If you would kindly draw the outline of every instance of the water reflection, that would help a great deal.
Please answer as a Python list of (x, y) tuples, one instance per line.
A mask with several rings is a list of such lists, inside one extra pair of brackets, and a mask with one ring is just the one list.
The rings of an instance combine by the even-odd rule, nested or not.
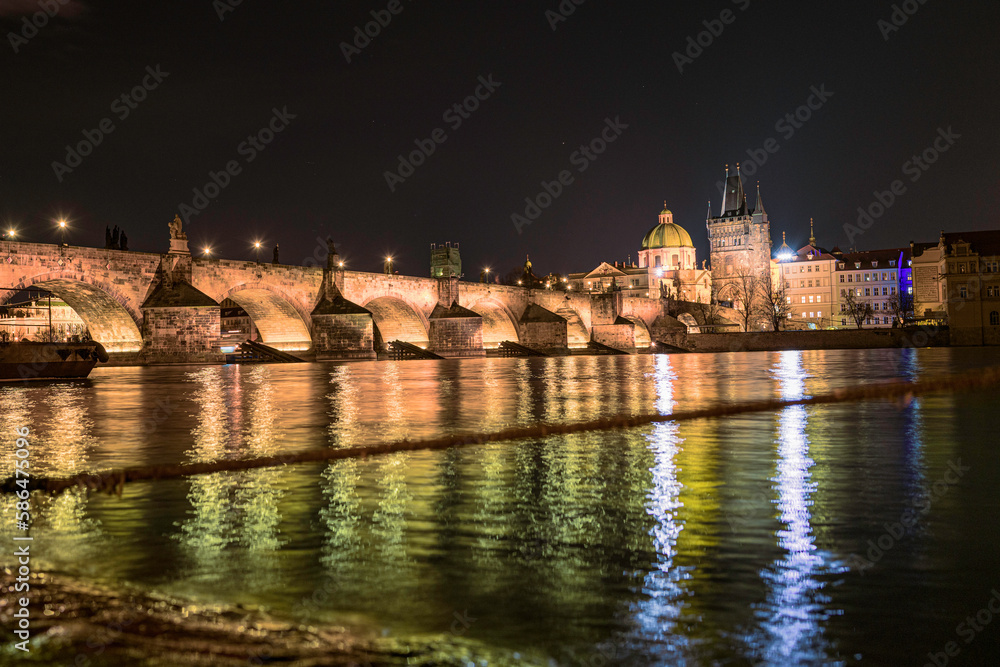
[[(281, 517), (278, 506), (285, 493), (280, 482), (286, 472), (274, 468), (193, 476), (189, 481), (188, 501), (191, 507), (188, 518), (180, 522), (176, 535), (195, 579), (244, 581), (251, 589), (274, 581), (275, 553), (282, 544), (279, 528)], [(197, 407), (197, 424), (191, 431), (193, 442), (186, 458), (193, 462), (259, 457), (276, 453), (280, 435), (276, 422), (277, 408), (270, 367), (262, 365), (251, 367), (234, 366), (205, 368), (187, 375), (192, 385), (190, 394)]]
[[(679, 538), (685, 523), (678, 518), (679, 511), (683, 506), (680, 496), (683, 486), (678, 480), (679, 469), (677, 460), (683, 440), (679, 436), (679, 424), (672, 422), (653, 424), (652, 432), (646, 435), (654, 460), (651, 485), (646, 504), (648, 514), (654, 519), (651, 535), (657, 559), (650, 566), (642, 585), (642, 598), (634, 605), (634, 621), (641, 640), (659, 645), (658, 652), (669, 654), (677, 661), (684, 653), (689, 639), (676, 629), (684, 608), (685, 584), (691, 577), (690, 568), (681, 567), (675, 562)], [(655, 405), (658, 413), (669, 414), (674, 409), (673, 390), (677, 378), (668, 355), (658, 355), (653, 379), (657, 394)]]
[[(783, 556), (760, 573), (768, 588), (767, 600), (756, 608), (760, 627), (748, 639), (752, 650), (768, 665), (806, 665), (827, 663), (829, 643), (825, 636), (824, 623), (833, 612), (827, 609), (831, 599), (823, 591), (825, 584), (820, 578), (828, 569), (822, 553), (817, 550), (811, 526), (812, 496), (816, 489), (810, 470), (815, 462), (809, 457), (808, 418), (806, 406), (791, 406), (780, 413), (778, 420), (778, 456), (776, 476), (772, 478), (778, 495), (776, 502), (782, 527), (777, 531), (778, 545), (784, 552)], [(774, 370), (781, 396), (784, 400), (796, 400), (806, 396), (805, 386), (806, 376), (800, 352), (782, 352)]]

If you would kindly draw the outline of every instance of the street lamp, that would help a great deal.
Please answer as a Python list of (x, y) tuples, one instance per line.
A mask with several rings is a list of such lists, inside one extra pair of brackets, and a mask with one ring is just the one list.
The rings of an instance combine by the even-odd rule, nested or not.
[(203, 249), (203, 254), (205, 257), (209, 257), (211, 255), (212, 251), (211, 247), (207, 246), (206, 245)]
[(384, 273), (388, 275), (393, 274), (393, 256), (389, 255), (385, 257), (384, 269)]
[(66, 245), (65, 241), (67, 226), (67, 220), (61, 218), (56, 221), (60, 232), (60, 237), (61, 245)]
[(256, 259), (256, 260), (259, 265), (260, 261), (259, 257), (260, 253), (261, 247), (261, 242), (259, 241), (255, 241), (254, 244)]

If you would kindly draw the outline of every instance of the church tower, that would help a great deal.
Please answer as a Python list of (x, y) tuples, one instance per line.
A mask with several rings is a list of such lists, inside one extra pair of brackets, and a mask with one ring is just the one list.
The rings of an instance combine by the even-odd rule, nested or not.
[(710, 258), (713, 280), (720, 284), (720, 291), (727, 278), (736, 274), (741, 266), (759, 276), (770, 270), (772, 246), (769, 220), (762, 201), (758, 183), (755, 208), (749, 210), (738, 163), (735, 171), (731, 172), (727, 164), (726, 169), (725, 192), (718, 216), (713, 215), (710, 205), (706, 223), (710, 245)]

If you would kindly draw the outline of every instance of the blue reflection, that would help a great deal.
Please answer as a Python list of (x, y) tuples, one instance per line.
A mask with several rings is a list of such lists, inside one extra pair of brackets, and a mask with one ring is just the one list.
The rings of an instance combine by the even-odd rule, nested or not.
[[(778, 427), (778, 457), (776, 475), (772, 480), (778, 496), (776, 502), (782, 527), (777, 532), (778, 546), (786, 553), (760, 574), (769, 589), (766, 601), (757, 606), (758, 629), (748, 639), (752, 653), (765, 664), (784, 665), (830, 664), (824, 622), (833, 613), (826, 608), (831, 599), (821, 592), (825, 584), (818, 577), (830, 571), (815, 543), (811, 525), (812, 494), (817, 490), (809, 469), (815, 464), (809, 455), (809, 440), (806, 433), (808, 418), (806, 406), (790, 406), (780, 413)], [(794, 400), (806, 397), (806, 374), (798, 351), (783, 352), (774, 371), (783, 400)]]
[[(675, 630), (684, 608), (683, 599), (686, 595), (684, 582), (692, 577), (689, 571), (674, 564), (679, 536), (685, 524), (677, 518), (683, 504), (680, 499), (682, 485), (678, 480), (679, 469), (676, 462), (682, 440), (678, 434), (679, 426), (676, 422), (654, 424), (647, 437), (653, 457), (651, 488), (647, 496), (647, 513), (656, 521), (650, 532), (657, 557), (644, 578), (642, 589), (643, 596), (633, 607), (635, 630), (642, 642), (656, 643), (659, 651), (665, 649), (675, 662), (684, 653), (689, 639)], [(657, 394), (655, 405), (660, 414), (670, 414), (674, 409), (673, 392), (677, 378), (668, 355), (657, 355), (653, 380)]]

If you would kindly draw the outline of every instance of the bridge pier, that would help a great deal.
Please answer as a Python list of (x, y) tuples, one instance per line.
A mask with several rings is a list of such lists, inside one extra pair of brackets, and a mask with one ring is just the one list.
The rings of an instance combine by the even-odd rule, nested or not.
[(374, 340), (374, 321), (370, 311), (346, 299), (343, 295), (345, 272), (335, 251), (328, 254), (327, 266), (324, 270), (320, 299), (311, 314), (313, 342), (317, 360), (375, 359)]
[(604, 345), (624, 350), (630, 350), (635, 348), (634, 324), (630, 321), (621, 316), (623, 301), (623, 296), (621, 292), (611, 292), (611, 293), (591, 295), (591, 340)]
[(482, 316), (458, 304), (459, 294), (458, 277), (444, 277), (438, 279), (438, 303), (429, 316), (429, 350), (443, 357), (474, 357), (485, 356), (482, 333), (483, 327)]
[(224, 357), (218, 345), (220, 337), (220, 309), (218, 303), (191, 285), (192, 260), (189, 254), (174, 253), (163, 256), (158, 272), (160, 281), (142, 304), (141, 310), (143, 315), (142, 330), (143, 346), (141, 357), (145, 363), (193, 363), (222, 361)]

